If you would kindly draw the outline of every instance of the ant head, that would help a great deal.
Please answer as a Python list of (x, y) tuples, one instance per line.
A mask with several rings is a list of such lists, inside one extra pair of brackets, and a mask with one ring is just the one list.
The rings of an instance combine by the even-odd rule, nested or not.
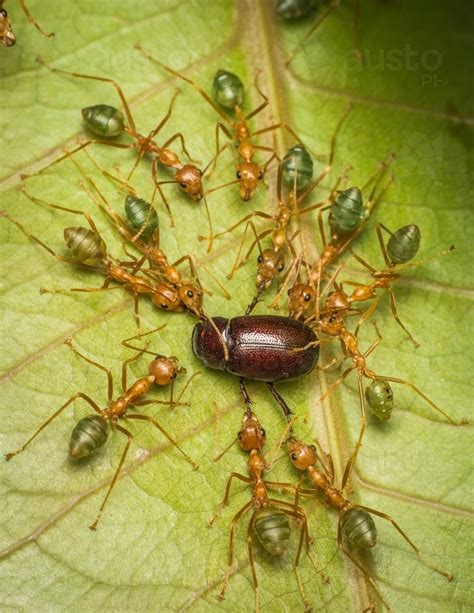
[(306, 444), (294, 438), (290, 438), (287, 442), (287, 446), (291, 462), (299, 470), (303, 471), (314, 465), (317, 460), (317, 455), (315, 447)]
[(178, 366), (177, 358), (158, 355), (149, 365), (149, 374), (154, 377), (154, 384), (162, 386), (167, 385), (173, 381), (182, 370)]
[(183, 306), (178, 291), (173, 287), (161, 284), (155, 287), (155, 291), (152, 295), (152, 301), (155, 306), (164, 310), (177, 311), (184, 311)]
[(303, 314), (309, 311), (310, 312), (316, 307), (316, 292), (312, 286), (308, 284), (298, 283), (289, 289), (288, 292), (291, 313), (296, 312)]
[(195, 201), (199, 201), (203, 197), (202, 180), (202, 173), (200, 169), (191, 164), (185, 164), (176, 171), (175, 178), (183, 190)]
[(179, 297), (182, 303), (189, 310), (199, 316), (202, 314), (202, 298), (203, 294), (202, 290), (198, 287), (194, 285), (188, 284), (182, 284), (178, 291)]
[(266, 249), (257, 258), (258, 265), (257, 278), (256, 284), (258, 288), (263, 287), (265, 290), (270, 285), (271, 281), (277, 277), (283, 270), (285, 265), (283, 255), (280, 251), (276, 251), (272, 249)]
[(319, 324), (319, 328), (323, 333), (334, 336), (340, 335), (345, 327), (344, 320), (340, 315), (334, 314), (326, 314), (320, 319)]
[(263, 171), (259, 165), (253, 162), (243, 162), (237, 166), (236, 178), (239, 182), (241, 200), (248, 201), (253, 197), (259, 182), (263, 177)]
[[(8, 14), (6, 10), (0, 7), (0, 41), (4, 47), (9, 47), (15, 45), (16, 41), (16, 38), (12, 30), (10, 20)], [(3, 1), (0, 5), (3, 4)]]
[(238, 439), (240, 447), (245, 451), (260, 450), (263, 448), (266, 440), (266, 435), (265, 431), (260, 424), (254, 413), (246, 414), (244, 416), (241, 429), (238, 434)]
[(325, 310), (332, 313), (336, 313), (339, 311), (345, 311), (350, 309), (350, 304), (349, 299), (346, 293), (342, 290), (338, 290), (330, 293), (327, 298), (325, 305)]

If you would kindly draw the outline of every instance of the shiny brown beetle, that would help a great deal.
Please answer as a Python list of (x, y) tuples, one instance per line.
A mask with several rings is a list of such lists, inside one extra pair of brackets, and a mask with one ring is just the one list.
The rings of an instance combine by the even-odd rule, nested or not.
[(308, 344), (317, 342), (317, 337), (311, 328), (299, 321), (287, 317), (268, 315), (249, 315), (229, 319), (218, 317), (212, 319), (221, 334), (220, 338), (216, 330), (208, 321), (202, 321), (195, 326), (192, 340), (194, 353), (207, 367), (225, 371), (240, 377), (268, 382), (274, 382), (298, 378), (311, 372), (316, 365), (319, 355), (319, 345), (313, 345), (303, 350)]

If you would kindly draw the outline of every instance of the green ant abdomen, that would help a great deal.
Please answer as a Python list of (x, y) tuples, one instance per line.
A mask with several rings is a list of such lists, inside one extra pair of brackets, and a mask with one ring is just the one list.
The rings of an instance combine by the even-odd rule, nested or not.
[(375, 547), (377, 535), (376, 527), (373, 519), (369, 513), (360, 509), (354, 508), (345, 512), (340, 518), (342, 530), (344, 535), (348, 541), (357, 547), (368, 548)]
[(387, 421), (391, 418), (394, 402), (393, 392), (388, 382), (384, 380), (375, 380), (366, 390), (365, 392), (368, 403), (372, 411), (377, 418), (382, 421)]
[(80, 459), (88, 457), (104, 444), (107, 439), (109, 431), (109, 425), (100, 415), (89, 415), (79, 421), (74, 428), (71, 435), (69, 447), (70, 456), (76, 459)]
[(283, 158), (282, 167), (282, 181), (285, 186), (289, 188), (293, 188), (296, 174), (296, 190), (300, 191), (308, 187), (311, 182), (313, 175), (313, 161), (309, 153), (303, 145), (297, 144), (289, 149)]
[(158, 216), (155, 210), (150, 204), (143, 200), (132, 195), (127, 195), (124, 206), (126, 217), (131, 227), (145, 238), (149, 237), (159, 226)]
[(421, 234), (418, 226), (414, 224), (410, 224), (402, 227), (395, 231), (390, 237), (387, 244), (387, 250), (389, 257), (393, 264), (401, 264), (409, 261), (415, 256), (420, 246)]
[(213, 82), (214, 94), (215, 98), (220, 105), (225, 108), (231, 110), (235, 109), (236, 106), (241, 106), (244, 98), (244, 86), (238, 76), (230, 72), (223, 70), (218, 70), (215, 75)]
[(279, 556), (283, 554), (287, 547), (289, 540), (290, 532), (290, 528), (288, 516), (282, 511), (272, 508), (258, 510), (256, 515), (255, 526), (255, 532), (264, 549), (273, 556)]
[(366, 213), (363, 204), (362, 195), (360, 189), (356, 187), (351, 187), (339, 193), (332, 206), (329, 218), (329, 222), (332, 230), (338, 234), (347, 234), (354, 231), (365, 217)]
[(107, 256), (105, 243), (99, 235), (92, 230), (82, 227), (70, 227), (64, 229), (64, 238), (71, 255), (82, 263), (88, 265), (97, 265)]
[(277, 0), (276, 7), (275, 9), (278, 16), (284, 19), (299, 19), (305, 17), (314, 9), (315, 5), (314, 0)]
[(96, 134), (105, 137), (114, 137), (122, 133), (125, 125), (125, 121), (123, 113), (115, 107), (103, 104), (99, 104), (82, 109), (82, 115), (87, 128)]

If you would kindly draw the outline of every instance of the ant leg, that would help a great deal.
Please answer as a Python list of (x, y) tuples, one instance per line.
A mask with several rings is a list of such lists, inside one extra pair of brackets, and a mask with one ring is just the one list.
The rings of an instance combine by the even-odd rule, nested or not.
[(220, 515), (224, 506), (228, 504), (232, 482), (236, 478), (248, 484), (252, 484), (252, 479), (238, 473), (231, 472), (226, 485), (225, 495), (221, 503), (219, 504), (216, 512), (213, 516), (208, 522), (208, 527), (212, 527), (214, 522)]
[(339, 4), (339, 0), (333, 0), (324, 13), (322, 13), (304, 36), (299, 42), (297, 46), (293, 49), (284, 65), (288, 69), (290, 64), (293, 60), (295, 56), (299, 46), (303, 44), (316, 30), (325, 20)]
[(67, 263), (84, 267), (90, 270), (92, 267), (82, 263), (77, 260), (63, 256), (59, 255), (51, 248), (43, 242), (37, 237), (28, 231), (21, 223), (11, 216), (4, 211), (0, 211), (0, 217), (7, 219), (18, 227), (27, 238), (35, 242), (48, 252), (51, 255), (59, 261)]
[(252, 135), (254, 137), (259, 136), (265, 133), (273, 131), (279, 129), (285, 129), (297, 142), (301, 144), (316, 157), (319, 157), (313, 153), (309, 147), (306, 146), (304, 142), (294, 130), (288, 124), (281, 122), (268, 126), (259, 130), (253, 132)]
[(322, 216), (322, 213), (329, 207), (323, 207), (325, 208), (319, 210), (318, 213), (318, 225), (322, 242), (323, 247), (323, 251), (327, 246), (327, 241), (324, 224)]
[(420, 551), (398, 524), (392, 517), (384, 513), (365, 506), (356, 504), (353, 508), (358, 508), (380, 517), (391, 523), (393, 526), (412, 548), (418, 556), (426, 565), (439, 574), (445, 577), (450, 582), (454, 579), (454, 575), (432, 564)]
[[(193, 373), (183, 387), (176, 401), (173, 401), (172, 395), (170, 394), (171, 398), (170, 399), (170, 405), (172, 409), (176, 406), (181, 405), (189, 405), (189, 403), (181, 403), (180, 401), (191, 382), (194, 378), (203, 374), (199, 371)], [(186, 372), (185, 370), (186, 369), (181, 369), (181, 373), (184, 370), (184, 372)], [(173, 384), (175, 382), (172, 382), (172, 386)]]
[[(157, 420), (152, 417), (147, 415), (137, 414), (130, 414), (126, 415), (126, 419), (133, 419), (145, 421), (152, 423), (165, 437), (169, 442), (172, 445), (179, 451), (193, 468), (193, 470), (197, 470), (199, 467), (185, 451), (181, 448), (177, 442), (161, 425)], [(153, 401), (155, 400), (149, 402), (149, 404), (156, 404), (160, 401)]]
[(362, 316), (359, 320), (355, 329), (354, 334), (357, 338), (359, 331), (360, 327), (368, 320), (375, 311), (379, 303), (379, 299), (378, 296), (375, 296), (374, 301), (370, 307), (364, 312)]
[(89, 527), (90, 529), (95, 531), (97, 528), (97, 526), (110, 495), (112, 490), (115, 485), (131, 444), (133, 436), (129, 431), (117, 424), (115, 424), (114, 427), (116, 429), (127, 437), (127, 442), (121, 457), (118, 465), (103, 501), (100, 507), (95, 520)]
[[(127, 382), (127, 378), (129, 365), (137, 360), (141, 357), (145, 350), (141, 350), (136, 355), (131, 357), (127, 359), (122, 362), (122, 392), (125, 394), (128, 388)], [(123, 345), (123, 340), (122, 343)]]
[(375, 199), (373, 194), (375, 190), (378, 185), (379, 180), (378, 179), (366, 205), (366, 214), (365, 218), (359, 226), (351, 237), (352, 239), (359, 235), (367, 223), (373, 210), (382, 199), (389, 188), (394, 181), (394, 176), (392, 175), (385, 184)]
[(319, 398), (318, 402), (321, 403), (325, 398), (329, 396), (336, 387), (354, 370), (354, 366), (349, 366), (346, 370), (338, 380), (334, 383), (329, 386), (324, 394)]
[(355, 558), (349, 550), (344, 546), (343, 541), (341, 519), (340, 515), (338, 525), (338, 530), (337, 543), (339, 548), (365, 576), (374, 590), (377, 594), (386, 608), (388, 613), (394, 613), (392, 609), (368, 572), (364, 568)]
[(258, 70), (256, 72), (254, 84), (258, 94), (262, 97), (263, 101), (260, 105), (250, 112), (243, 118), (247, 121), (255, 116), (261, 112), (269, 103), (268, 97), (264, 94), (259, 85), (258, 78), (261, 72), (262, 71)]
[(329, 583), (329, 578), (316, 563), (311, 554), (310, 550), (310, 546), (313, 541), (309, 534), (307, 516), (304, 510), (301, 507), (294, 511), (285, 511), (286, 514), (295, 518), (299, 524), (300, 536), (295, 563), (295, 572), (298, 586), (306, 611), (313, 611), (307, 600), (301, 579), (299, 568), (299, 564), (304, 542), (306, 545), (306, 553), (310, 560), (315, 571), (320, 577), (324, 584)]
[[(226, 299), (231, 299), (231, 295), (224, 286), (219, 280), (205, 264), (196, 256), (194, 256), (196, 262), (213, 280), (218, 286)], [(206, 290), (208, 294), (212, 295), (212, 293)]]
[(387, 227), (380, 223), (377, 223), (376, 228), (377, 237), (384, 260), (388, 268), (392, 267), (392, 263), (388, 255), (385, 244), (382, 234), (382, 229), (386, 230), (391, 236), (392, 233)]
[(204, 170), (203, 175), (209, 167), (210, 169), (208, 176), (209, 178), (215, 171), (218, 158), (224, 150), (229, 148), (231, 146), (231, 142), (226, 143), (221, 149), (219, 141), (219, 132), (222, 131), (229, 140), (232, 141), (232, 134), (224, 124), (217, 122), (215, 130), (215, 135), (216, 153), (207, 165), (206, 169)]
[[(242, 224), (254, 217), (259, 217), (270, 220), (273, 220), (273, 216), (269, 214), (259, 211), (253, 211), (247, 215), (231, 226), (229, 228), (214, 235), (214, 238), (218, 238), (226, 234), (231, 232)], [(205, 240), (211, 238), (208, 236), (203, 236), (199, 235), (199, 240)]]
[[(168, 121), (170, 118), (173, 111), (173, 107), (177, 96), (182, 92), (177, 88), (170, 102), (167, 113), (164, 116), (155, 128), (150, 132), (149, 137), (150, 139), (154, 139)], [(165, 148), (165, 146), (162, 147)]]
[(274, 298), (269, 306), (270, 308), (279, 309), (279, 302), (289, 282), (292, 273), (298, 266), (302, 259), (294, 259), (290, 267), (282, 280), (281, 284)]
[(120, 99), (131, 130), (131, 131), (136, 132), (136, 127), (133, 119), (132, 114), (125, 96), (121, 87), (117, 82), (109, 78), (67, 71), (62, 69), (54, 68), (50, 66), (42, 59), (38, 58), (38, 62), (48, 68), (51, 72), (55, 72), (69, 76), (72, 76), (78, 78), (87, 79), (109, 83), (114, 87)]
[(186, 147), (183, 135), (180, 131), (171, 137), (164, 143), (163, 142), (162, 148), (165, 149), (173, 142), (178, 139), (180, 141), (181, 145), (182, 152), (187, 156), (188, 160), (189, 160), (194, 163), (200, 163), (199, 161), (192, 158), (189, 153)]
[(397, 383), (408, 386), (416, 393), (420, 396), (436, 411), (444, 416), (448, 421), (452, 425), (458, 426), (467, 424), (469, 422), (464, 418), (457, 422), (454, 420), (445, 412), (439, 407), (427, 396), (420, 389), (410, 382), (402, 379), (392, 377), (377, 375), (375, 377), (376, 380), (385, 380), (391, 382)]
[(191, 79), (167, 66), (155, 58), (149, 53), (142, 48), (140, 44), (135, 44), (134, 48), (141, 52), (146, 57), (152, 62), (156, 64), (174, 76), (190, 84), (226, 122), (230, 123), (229, 119), (222, 109), (216, 104), (204, 90), (193, 81)]
[(173, 180), (159, 181), (157, 174), (158, 161), (156, 157), (152, 161), (151, 168), (153, 181), (155, 186), (168, 213), (170, 220), (171, 227), (175, 227), (175, 224), (173, 216), (167, 200), (161, 188), (162, 184), (172, 183), (176, 183), (178, 181)]
[(255, 594), (255, 611), (259, 613), (259, 591), (254, 559), (252, 543), (253, 543), (252, 534), (255, 525), (256, 515), (256, 510), (254, 510), (248, 525), (247, 532), (247, 540), (248, 554), (252, 576)]
[[(356, 261), (357, 261), (365, 267), (369, 272), (374, 273), (378, 271), (373, 267), (363, 258), (351, 250), (351, 254)], [(347, 281), (345, 281), (345, 283), (352, 284)]]
[(195, 280), (197, 284), (203, 291), (209, 295), (212, 295), (212, 293), (204, 289), (200, 281), (195, 265), (191, 256), (189, 255), (184, 255), (174, 262), (171, 266), (175, 267), (179, 266), (181, 263), (186, 262), (188, 263), (189, 270), (191, 277)]
[[(317, 178), (311, 183), (299, 197), (298, 200), (302, 200), (318, 186), (329, 173), (332, 168), (334, 159), (338, 134), (344, 122), (352, 110), (352, 106), (350, 103), (346, 108), (343, 114), (337, 123), (333, 134), (331, 140), (329, 159), (328, 163)], [(345, 173), (339, 177), (334, 188), (331, 191), (331, 198), (339, 183), (344, 179)], [(305, 212), (308, 209), (304, 209)]]
[(398, 314), (395, 296), (391, 287), (386, 287), (389, 296), (392, 314), (396, 321), (405, 332), (408, 336), (412, 342), (415, 348), (418, 348), (420, 345), (412, 335), (401, 321)]
[(108, 384), (108, 398), (109, 404), (113, 397), (113, 377), (112, 372), (108, 368), (84, 355), (75, 348), (72, 341), (72, 338), (68, 338), (64, 343), (70, 348), (73, 353), (86, 362), (92, 365), (106, 373)]
[(167, 324), (164, 324), (151, 330), (146, 332), (142, 332), (131, 337), (124, 339), (121, 343), (123, 346), (140, 352), (140, 354), (147, 353), (156, 357), (158, 353), (154, 352), (147, 351), (148, 343), (146, 343), (145, 347), (139, 347), (132, 345), (129, 341), (137, 340), (141, 338), (155, 333), (165, 328)]
[(221, 591), (219, 595), (219, 599), (225, 599), (225, 592), (228, 586), (233, 563), (233, 546), (235, 529), (236, 525), (241, 518), (253, 505), (253, 501), (250, 501), (236, 513), (232, 520), (231, 524), (229, 544), (228, 562), (228, 566), (225, 575), (223, 579), (223, 586)]
[(323, 366), (319, 366), (320, 371), (321, 370), (327, 370), (337, 364), (339, 366), (341, 362), (345, 359), (346, 356), (342, 353), (337, 356), (329, 361), (328, 363)]
[(71, 292), (95, 292), (110, 291), (114, 290), (121, 289), (120, 285), (109, 287), (111, 281), (111, 277), (106, 277), (104, 283), (101, 287), (97, 288), (86, 288), (71, 288), (67, 289), (55, 288), (40, 288), (40, 294), (52, 293), (55, 294), (65, 294)]
[(351, 456), (346, 465), (343, 476), (341, 486), (341, 491), (344, 490), (349, 480), (362, 444), (362, 442), (366, 427), (366, 417), (365, 398), (362, 377), (362, 373), (359, 372), (358, 381), (359, 394), (361, 417), (361, 425), (358, 438), (354, 449)]
[[(403, 379), (379, 375), (374, 375), (368, 378), (371, 378), (377, 380), (384, 380), (405, 385), (410, 388), (421, 397), (436, 411), (440, 413), (448, 420), (450, 424), (458, 426), (468, 424), (467, 420), (463, 418), (458, 422), (454, 421), (450, 416), (434, 403), (431, 399), (412, 383)], [(363, 357), (366, 358), (376, 347), (381, 341), (382, 337), (377, 327), (375, 322), (373, 322), (378, 338), (364, 354)]]
[(33, 24), (36, 29), (44, 36), (47, 38), (51, 38), (56, 34), (53, 32), (45, 32), (34, 18), (28, 9), (24, 1), (25, 0), (19, 0), (20, 7), (21, 7), (25, 15), (29, 22)]
[(22, 179), (25, 179), (39, 175), (57, 164), (62, 161), (72, 156), (76, 153), (87, 147), (92, 144), (98, 144), (123, 149), (127, 149), (134, 148), (134, 144), (116, 143), (110, 142), (97, 139), (93, 139), (84, 142), (70, 151), (66, 151), (66, 153), (53, 161), (49, 164), (37, 171), (36, 172), (23, 174), (21, 176)]
[(78, 398), (82, 398), (100, 415), (102, 415), (102, 411), (94, 401), (88, 396), (81, 392), (74, 394), (74, 395), (48, 418), (29, 438), (23, 445), (14, 451), (6, 454), (5, 455), (7, 461), (24, 450), (36, 437), (39, 433), (49, 425), (64, 409)]
[(244, 232), (242, 236), (233, 266), (230, 272), (226, 276), (230, 281), (237, 270), (239, 268), (247, 261), (250, 256), (249, 252), (244, 260), (240, 261), (240, 257), (249, 227), (253, 227), (252, 228), (256, 237), (259, 236), (258, 235), (252, 220), (249, 220), (246, 225)]
[(35, 203), (46, 206), (53, 209), (71, 213), (85, 218), (87, 222), (91, 228), (96, 234), (100, 235), (100, 234), (91, 216), (87, 212), (69, 208), (58, 205), (34, 196), (27, 191), (22, 185), (19, 189), (30, 200)]

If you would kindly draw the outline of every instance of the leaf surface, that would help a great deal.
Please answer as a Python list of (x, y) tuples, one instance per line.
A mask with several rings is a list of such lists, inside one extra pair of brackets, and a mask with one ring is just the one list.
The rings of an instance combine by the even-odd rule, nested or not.
[[(348, 102), (354, 107), (338, 139), (334, 170), (313, 197), (324, 198), (340, 172), (350, 163), (352, 184), (362, 184), (382, 160), (395, 151), (394, 182), (354, 249), (373, 264), (383, 266), (374, 230), (376, 220), (392, 228), (416, 222), (422, 231), (421, 258), (455, 245), (455, 253), (406, 272), (395, 287), (400, 316), (422, 345), (415, 351), (391, 317), (388, 299), (383, 296), (377, 318), (384, 340), (369, 360), (375, 372), (406, 379), (416, 384), (455, 419), (467, 418), (472, 401), (472, 207), (473, 109), (468, 84), (472, 67), (472, 37), (468, 4), (363, 2), (359, 36), (366, 66), (355, 63), (351, 3), (344, 3), (298, 51), (289, 71), (284, 70), (285, 55), (304, 36), (312, 19), (288, 25), (275, 19), (271, 2), (184, 1), (62, 2), (31, 0), (28, 7), (44, 28), (57, 32), (53, 40), (42, 39), (13, 1), (7, 2), (19, 43), (13, 49), (2, 49), (0, 184), (2, 207), (58, 253), (64, 253), (63, 228), (85, 223), (73, 215), (34, 204), (18, 191), (21, 174), (43, 166), (84, 135), (79, 108), (98, 103), (119, 104), (111, 85), (53, 74), (35, 62), (38, 54), (55, 67), (109, 77), (121, 83), (140, 131), (145, 134), (164, 116), (176, 86), (181, 90), (162, 140), (181, 130), (192, 156), (206, 163), (214, 154), (215, 113), (192, 88), (172, 78), (132, 49), (138, 42), (160, 60), (185, 73), (210, 93), (212, 77), (219, 67), (238, 73), (246, 85), (246, 111), (260, 103), (252, 80), (261, 68), (260, 85), (270, 98), (269, 111), (255, 117), (254, 128), (287, 121), (312, 150), (327, 157), (331, 135)], [(128, 423), (135, 441), (97, 532), (89, 530), (126, 441), (116, 432), (92, 461), (73, 464), (66, 459), (71, 427), (90, 410), (79, 401), (44, 431), (27, 450), (8, 463), (1, 463), (0, 601), (4, 610), (249, 611), (255, 603), (246, 549), (246, 521), (238, 525), (235, 544), (236, 567), (224, 602), (215, 600), (226, 567), (229, 526), (233, 516), (249, 499), (249, 488), (237, 486), (229, 506), (210, 530), (205, 525), (223, 495), (228, 471), (246, 472), (245, 457), (235, 447), (216, 465), (211, 460), (240, 428), (241, 406), (236, 378), (204, 368), (192, 354), (190, 339), (194, 322), (187, 314), (165, 314), (143, 299), (139, 309), (144, 330), (166, 323), (166, 328), (151, 338), (153, 351), (177, 355), (189, 374), (201, 370), (187, 394), (190, 407), (148, 409), (201, 466), (196, 472), (148, 424)], [(450, 427), (407, 387), (396, 386), (396, 409), (390, 422), (380, 425), (370, 418), (353, 485), (353, 500), (392, 515), (430, 560), (456, 574), (451, 584), (423, 564), (389, 523), (377, 518), (379, 545), (362, 560), (394, 611), (439, 612), (472, 610), (472, 440), (470, 427)], [(100, 287), (100, 276), (56, 261), (4, 218), (0, 219), (4, 350), (1, 354), (2, 388), (0, 449), (7, 453), (22, 443), (51, 413), (79, 389), (106, 406), (106, 375), (77, 359), (63, 343), (73, 335), (77, 348), (112, 370), (119, 395), (121, 361), (131, 354), (119, 342), (134, 333), (133, 299), (121, 290), (99, 293), (39, 294), (39, 288)], [(254, 293), (254, 258), (228, 283), (226, 279), (241, 238), (237, 231), (217, 243), (209, 255), (196, 235), (208, 233), (203, 205), (190, 202), (173, 185), (165, 186), (178, 225), (171, 230), (165, 210), (160, 210), (162, 246), (172, 261), (186, 253), (195, 254), (224, 283), (233, 298), (228, 302), (204, 269), (198, 269), (204, 285), (212, 290), (205, 303), (209, 313), (231, 317), (242, 313)], [(339, 374), (331, 370), (279, 388), (299, 417), (298, 428), (306, 437), (318, 437), (332, 454), (340, 477), (360, 427), (357, 379), (353, 373), (322, 406), (317, 399)], [(301, 577), (315, 611), (359, 611), (378, 600), (365, 579), (337, 549), (337, 515), (313, 499), (306, 501), (315, 558), (332, 581), (324, 587), (304, 555)], [(35, 196), (67, 207), (91, 212), (112, 254), (125, 258), (119, 236), (80, 187), (85, 178), (69, 159), (24, 183)], [(292, 569), (297, 541), (295, 528), (289, 552), (280, 560), (271, 560), (256, 546), (261, 611), (288, 611), (302, 608)], [(215, 230), (223, 230), (253, 209), (275, 212), (275, 171), (269, 173), (270, 189), (261, 188), (250, 204), (242, 203), (231, 187), (208, 197)], [(283, 422), (262, 384), (248, 384), (271, 448), (279, 438)], [(127, 174), (135, 160), (134, 151), (95, 146), (89, 150), (101, 166)], [(80, 153), (74, 158), (86, 175), (91, 174), (118, 211), (124, 196)], [(132, 183), (143, 197), (151, 197), (150, 160), (143, 160)], [(219, 185), (235, 177), (231, 154), (223, 153), (210, 184)], [(304, 220), (305, 237), (311, 251), (322, 248), (315, 217)], [(271, 473), (271, 480), (296, 482), (298, 475), (281, 460)], [(275, 132), (280, 155), (295, 141), (286, 131)], [(375, 335), (369, 324), (361, 333), (361, 348), (368, 348)], [(131, 377), (144, 374), (145, 358), (131, 365)], [(345, 273), (365, 280), (351, 261)], [(269, 297), (257, 308), (266, 313)], [(323, 362), (337, 353), (324, 350)]]

